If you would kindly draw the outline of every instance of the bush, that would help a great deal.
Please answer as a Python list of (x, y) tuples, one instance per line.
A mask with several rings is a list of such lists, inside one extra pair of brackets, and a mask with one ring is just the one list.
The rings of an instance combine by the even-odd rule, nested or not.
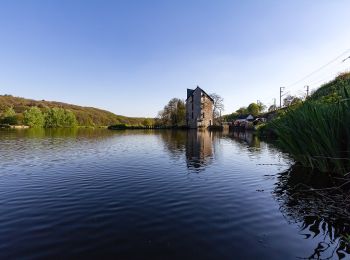
[(16, 113), (12, 107), (10, 107), (6, 109), (2, 116), (1, 121), (2, 124), (16, 125), (18, 120), (17, 119)]

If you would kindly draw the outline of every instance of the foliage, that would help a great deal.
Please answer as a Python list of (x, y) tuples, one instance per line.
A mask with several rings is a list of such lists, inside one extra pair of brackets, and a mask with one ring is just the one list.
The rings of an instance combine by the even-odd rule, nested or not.
[(324, 102), (335, 102), (339, 101), (340, 95), (344, 88), (346, 88), (349, 92), (350, 88), (350, 72), (346, 72), (338, 75), (334, 80), (322, 85), (322, 86), (315, 91), (309, 98), (309, 99), (314, 101), (319, 100), (323, 101)]
[(144, 120), (143, 119), (142, 125), (148, 127), (153, 125), (153, 123), (151, 119), (147, 118)]
[(246, 107), (240, 107), (237, 111), (236, 109), (236, 113), (240, 115), (248, 114), (248, 111)]
[(14, 107), (8, 107), (4, 112), (1, 119), (1, 123), (6, 124), (12, 125), (16, 125), (17, 123), (17, 118), (16, 113), (13, 108)]
[(248, 113), (254, 115), (252, 116), (257, 116), (259, 114), (260, 110), (260, 109), (259, 105), (255, 103), (252, 103), (248, 106), (247, 111)]
[(241, 107), (237, 110), (236, 111), (237, 114), (242, 115), (253, 114), (251, 115), (256, 116), (258, 115), (266, 109), (266, 107), (263, 103), (259, 102), (259, 104), (255, 103), (250, 103), (248, 107)]
[[(83, 126), (104, 126), (121, 123), (132, 125), (138, 125), (142, 123), (146, 118), (139, 118), (127, 117), (119, 115), (116, 115), (108, 111), (103, 110), (91, 107), (85, 107), (59, 102), (51, 101), (47, 101), (43, 100), (39, 101), (17, 97), (14, 97), (10, 95), (0, 95), (0, 114), (6, 111), (9, 107), (13, 107), (13, 108), (16, 113), (16, 118), (18, 121), (18, 123), (22, 123), (20, 119), (24, 117), (24, 112), (34, 106), (38, 107), (42, 112), (44, 114), (50, 109), (57, 107), (69, 110), (74, 113), (77, 121), (78, 125)], [(148, 119), (154, 123), (154, 118)]]
[(223, 118), (225, 122), (231, 122), (237, 119), (239, 115), (238, 113), (234, 112), (233, 113), (226, 115), (223, 116)]
[(48, 128), (72, 127), (73, 127), (77, 126), (77, 122), (74, 114), (69, 110), (68, 110), (61, 108), (53, 108), (48, 110), (45, 114), (45, 127)]
[(298, 105), (302, 103), (302, 99), (298, 97), (290, 95), (287, 96), (287, 97), (283, 99), (283, 104), (286, 108), (287, 107), (294, 105)]
[(31, 127), (43, 127), (45, 123), (45, 118), (43, 114), (39, 108), (35, 106), (32, 107), (24, 112), (24, 118), (23, 123)]
[(338, 94), (343, 98), (339, 101), (334, 103), (323, 102), (322, 97), (317, 100), (311, 99), (294, 109), (289, 110), (282, 116), (271, 123), (277, 134), (280, 145), (293, 156), (295, 160), (305, 166), (317, 169), (324, 172), (333, 172), (345, 174), (350, 171), (350, 97), (348, 89), (344, 88), (342, 92), (338, 91)]
[(265, 111), (266, 107), (262, 102), (258, 102), (257, 104), (259, 108), (259, 113), (261, 113)]
[(159, 114), (158, 118), (156, 122), (156, 125), (161, 126), (182, 126), (186, 124), (186, 109), (185, 104), (183, 100), (176, 98), (172, 98), (164, 108), (163, 110), (159, 112)]
[(268, 112), (276, 111), (277, 110), (277, 106), (276, 105), (272, 105), (268, 108)]

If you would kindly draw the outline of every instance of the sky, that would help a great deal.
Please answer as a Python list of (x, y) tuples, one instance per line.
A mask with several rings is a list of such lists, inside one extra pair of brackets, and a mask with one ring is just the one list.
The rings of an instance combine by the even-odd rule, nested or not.
[[(40, 100), (52, 100), (105, 109), (120, 115), (154, 117), (172, 97), (186, 99), (186, 88), (194, 88), (198, 85), (208, 93), (216, 93), (224, 97), (225, 115), (258, 100), (268, 106), (279, 101), (279, 88), (285, 86), (285, 94), (305, 95), (305, 84), (313, 90), (342, 71), (350, 70), (350, 59), (342, 62), (350, 53), (350, 0), (266, 0), (262, 1), (186, 0), (115, 0), (111, 1), (71, 0), (0, 0), (0, 93)], [(303, 78), (316, 70), (311, 76)]]

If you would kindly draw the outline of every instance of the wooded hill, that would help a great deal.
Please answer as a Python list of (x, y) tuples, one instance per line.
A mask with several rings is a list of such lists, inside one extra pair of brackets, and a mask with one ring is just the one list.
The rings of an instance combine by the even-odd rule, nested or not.
[(118, 115), (108, 111), (96, 108), (90, 107), (84, 107), (60, 102), (52, 101), (47, 101), (43, 100), (39, 101), (35, 100), (18, 97), (15, 97), (11, 95), (0, 95), (0, 116), (7, 108), (12, 107), (15, 111), (20, 124), (23, 119), (23, 113), (31, 107), (35, 106), (39, 108), (44, 112), (51, 108), (61, 108), (69, 110), (73, 112), (80, 126), (106, 126), (116, 124), (138, 125), (142, 125), (145, 121), (149, 122), (153, 122), (153, 119), (129, 117)]

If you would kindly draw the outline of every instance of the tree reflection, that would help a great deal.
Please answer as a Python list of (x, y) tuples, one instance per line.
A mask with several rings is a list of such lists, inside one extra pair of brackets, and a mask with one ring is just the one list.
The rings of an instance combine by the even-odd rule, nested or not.
[(187, 167), (193, 169), (199, 170), (203, 169), (211, 163), (213, 158), (213, 139), (212, 141), (213, 136), (212, 132), (206, 131), (200, 131), (192, 130), (187, 132), (186, 147), (186, 151)]
[(338, 179), (325, 174), (317, 173), (310, 173), (310, 171), (301, 167), (293, 166), (289, 171), (280, 174), (273, 193), (280, 206), (280, 210), (289, 222), (299, 224), (301, 234), (307, 239), (311, 239), (315, 241), (315, 247), (314, 252), (310, 252), (310, 255), (301, 257), (307, 259), (320, 259), (345, 258), (350, 256), (350, 235), (350, 207), (349, 202), (350, 194), (344, 185), (344, 180)]
[(260, 148), (261, 146), (260, 139), (255, 135), (251, 132), (247, 131), (232, 131), (234, 132), (230, 132), (230, 134), (231, 138), (232, 138), (240, 143), (247, 145), (252, 148)]

